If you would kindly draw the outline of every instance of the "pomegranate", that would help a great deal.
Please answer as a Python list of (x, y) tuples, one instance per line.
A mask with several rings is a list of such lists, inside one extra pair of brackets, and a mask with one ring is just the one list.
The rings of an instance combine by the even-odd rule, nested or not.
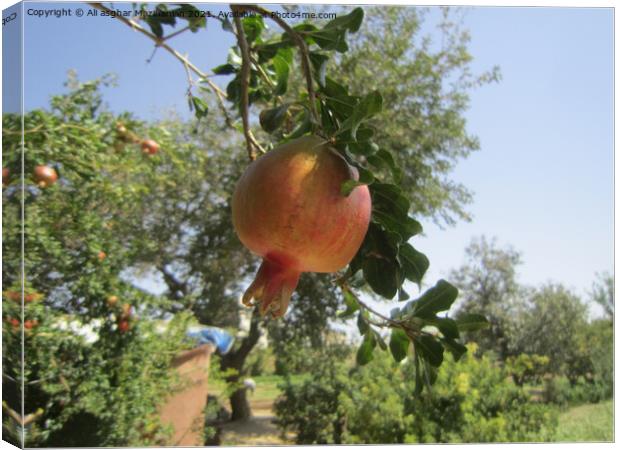
[(122, 315), (123, 317), (128, 318), (131, 316), (132, 312), (132, 308), (130, 304), (126, 303), (122, 305)]
[(118, 322), (117, 326), (120, 333), (123, 334), (129, 331), (131, 327), (131, 326), (128, 320), (126, 319), (122, 319)]
[(111, 307), (113, 307), (117, 305), (119, 299), (118, 298), (116, 295), (112, 295), (107, 298), (107, 304)]
[(10, 172), (9, 168), (3, 168), (2, 171), (2, 182), (3, 186), (6, 186), (10, 184)]
[(145, 154), (152, 155), (156, 154), (159, 150), (160, 146), (157, 142), (151, 139), (147, 139), (143, 141), (142, 141), (141, 145), (142, 151)]
[(233, 224), (240, 240), (250, 250), (264, 259), (253, 282), (246, 291), (242, 300), (247, 307), (258, 303), (261, 315), (270, 312), (273, 317), (280, 317), (286, 312), (292, 293), (297, 285), (301, 272), (335, 272), (346, 266), (356, 254), (367, 232), (371, 211), (371, 199), (367, 186), (358, 186), (347, 197), (341, 194), (341, 184), (351, 178), (358, 179), (358, 174), (325, 140), (315, 136), (307, 136), (282, 145), (250, 164), (236, 186), (232, 201)]
[(34, 170), (34, 178), (39, 187), (44, 188), (53, 185), (57, 181), (58, 177), (56, 171), (52, 168), (48, 166), (44, 165), (37, 165)]
[(97, 255), (97, 257), (100, 262), (104, 261), (107, 256), (105, 252), (103, 251), (99, 251)]

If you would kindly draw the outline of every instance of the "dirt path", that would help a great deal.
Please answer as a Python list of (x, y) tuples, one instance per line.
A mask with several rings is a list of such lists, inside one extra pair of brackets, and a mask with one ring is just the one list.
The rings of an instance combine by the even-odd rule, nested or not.
[(290, 445), (294, 443), (291, 436), (287, 436), (286, 440), (282, 439), (278, 428), (273, 422), (275, 416), (272, 410), (273, 401), (250, 401), (253, 413), (253, 417), (247, 421), (237, 422), (230, 422), (222, 426), (222, 446), (230, 446), (283, 445)]

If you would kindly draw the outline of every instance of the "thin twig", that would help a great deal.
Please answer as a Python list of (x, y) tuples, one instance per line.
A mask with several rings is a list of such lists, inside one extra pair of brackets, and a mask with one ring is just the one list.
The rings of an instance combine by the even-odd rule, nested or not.
[[(224, 114), (227, 125), (234, 129), (233, 123), (228, 114), (224, 101), (226, 94), (214, 83), (210, 80), (208, 75), (202, 71), (177, 51), (164, 42), (166, 40), (158, 37), (144, 28), (136, 22), (121, 15), (109, 14), (113, 17), (146, 36), (154, 42), (157, 47), (163, 48), (188, 67), (193, 72), (203, 80), (216, 95), (220, 108)], [(114, 11), (99, 3), (87, 3), (93, 7), (111, 14)]]
[[(238, 15), (234, 15), (233, 19), (237, 30), (237, 39), (240, 50), (241, 50), (242, 62), (240, 74), (241, 91), (240, 108), (240, 114), (241, 114), (249, 159), (253, 161), (257, 158), (256, 149), (250, 137), (249, 108), (249, 93), (250, 71), (250, 55), (248, 45), (241, 20)], [(234, 4), (231, 9), (235, 10)]]
[(266, 9), (256, 5), (235, 5), (238, 11), (246, 10), (255, 12), (260, 14), (264, 17), (268, 17), (279, 25), (292, 39), (300, 49), (301, 65), (306, 81), (311, 113), (316, 124), (320, 124), (319, 116), (316, 107), (316, 95), (314, 89), (314, 85), (312, 77), (308, 46), (302, 36), (290, 27), (283, 19)]
[(166, 41), (192, 28), (191, 27), (191, 26), (187, 26), (174, 32), (163, 38), (164, 41)]

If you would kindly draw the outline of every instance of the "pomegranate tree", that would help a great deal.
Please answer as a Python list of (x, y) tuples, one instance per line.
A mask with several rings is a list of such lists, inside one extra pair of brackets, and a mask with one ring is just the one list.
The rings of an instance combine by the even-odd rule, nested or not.
[(286, 312), (290, 298), (302, 272), (335, 272), (346, 266), (356, 254), (368, 229), (371, 210), (370, 195), (367, 186), (358, 186), (347, 197), (341, 194), (341, 185), (352, 177), (357, 179), (357, 173), (323, 138), (308, 136), (290, 142), (270, 152), (252, 163), (238, 182), (232, 201), (233, 221), (235, 229), (242, 243), (253, 252), (264, 258), (254, 281), (243, 295), (243, 302), (247, 307), (257, 303), (261, 314), (269, 312), (275, 317), (281, 316)]

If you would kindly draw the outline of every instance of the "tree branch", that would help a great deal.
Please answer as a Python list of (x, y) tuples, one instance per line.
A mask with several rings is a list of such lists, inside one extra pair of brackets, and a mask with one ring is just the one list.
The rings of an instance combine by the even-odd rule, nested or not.
[(258, 13), (265, 17), (268, 17), (279, 25), (291, 38), (299, 48), (301, 59), (301, 66), (305, 77), (310, 106), (310, 109), (313, 120), (318, 126), (320, 121), (316, 105), (316, 95), (314, 89), (314, 85), (312, 77), (308, 46), (302, 36), (292, 28), (282, 19), (268, 10), (257, 5), (236, 5), (236, 10), (241, 11), (246, 10)]
[[(241, 88), (240, 113), (242, 118), (244, 134), (246, 139), (246, 144), (249, 158), (252, 162), (257, 158), (256, 149), (251, 135), (249, 119), (249, 97), (250, 67), (251, 62), (248, 45), (241, 20), (239, 16), (235, 15), (233, 19), (237, 30), (237, 39), (239, 47), (241, 51), (242, 61), (240, 76)], [(235, 11), (234, 5), (231, 5), (231, 9)]]
[(187, 295), (188, 290), (187, 283), (181, 281), (176, 278), (171, 272), (166, 269), (165, 265), (163, 263), (156, 268), (161, 272), (165, 282), (167, 286), (175, 300), (179, 300)]
[[(209, 79), (209, 75), (203, 72), (186, 58), (173, 48), (166, 44), (165, 40), (173, 36), (173, 34), (165, 38), (159, 38), (149, 31), (144, 28), (136, 22), (120, 15), (110, 14), (113, 17), (135, 30), (146, 36), (154, 42), (156, 46), (164, 49), (185, 65), (203, 80), (215, 94), (217, 98), (219, 106), (225, 117), (226, 122), (229, 127), (234, 128), (233, 123), (229, 116), (226, 108), (224, 102), (226, 95), (218, 86)], [(93, 2), (88, 4), (97, 9), (109, 13), (114, 11), (102, 4)]]

